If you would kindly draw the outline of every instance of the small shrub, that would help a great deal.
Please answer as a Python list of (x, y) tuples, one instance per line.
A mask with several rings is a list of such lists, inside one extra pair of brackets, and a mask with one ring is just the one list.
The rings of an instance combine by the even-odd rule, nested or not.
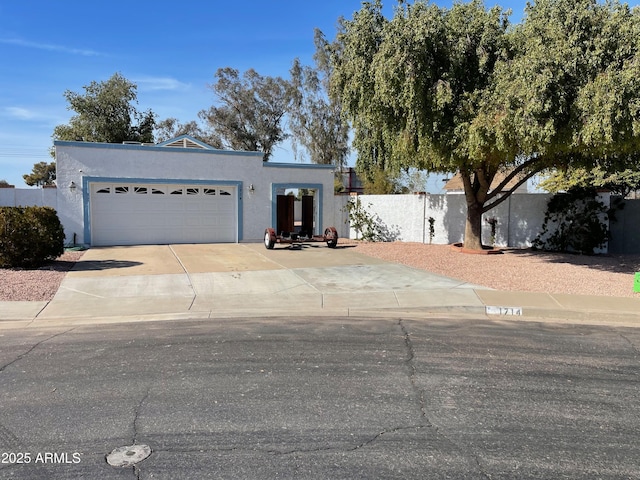
[(495, 216), (490, 218), (486, 219), (487, 223), (490, 225), (491, 229), (491, 246), (495, 246), (497, 235), (497, 230), (498, 220)]
[(380, 241), (382, 236), (378, 223), (374, 217), (366, 209), (362, 204), (359, 197), (351, 197), (345, 206), (345, 208), (348, 214), (351, 227), (356, 231), (356, 240), (361, 236), (362, 239), (366, 241)]
[(429, 226), (429, 244), (432, 244), (433, 239), (435, 235), (435, 219), (434, 217), (430, 217), (428, 218)]
[(64, 231), (55, 210), (49, 207), (0, 207), (0, 267), (36, 267), (56, 258), (64, 252)]

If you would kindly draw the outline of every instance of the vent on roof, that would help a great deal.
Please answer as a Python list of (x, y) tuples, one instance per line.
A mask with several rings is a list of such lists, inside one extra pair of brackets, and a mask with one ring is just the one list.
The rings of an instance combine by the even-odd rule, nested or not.
[(169, 147), (186, 148), (193, 148), (204, 149), (204, 147), (195, 142), (188, 138), (183, 138), (167, 144), (165, 146)]
[(125, 145), (142, 145), (142, 143), (138, 141), (123, 141), (122, 143)]

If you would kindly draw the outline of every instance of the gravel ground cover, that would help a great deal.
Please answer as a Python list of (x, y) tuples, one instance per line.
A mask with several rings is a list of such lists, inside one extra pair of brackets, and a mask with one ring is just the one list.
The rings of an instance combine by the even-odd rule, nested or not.
[(0, 301), (47, 301), (52, 299), (66, 274), (81, 257), (84, 252), (69, 250), (55, 260), (37, 269), (0, 269)]
[(356, 251), (382, 259), (398, 263), (476, 284), (500, 290), (628, 297), (640, 297), (640, 293), (633, 293), (634, 277), (635, 272), (640, 272), (640, 255), (599, 255), (591, 256), (533, 251), (529, 249), (508, 249), (497, 255), (478, 255), (461, 253), (446, 245), (432, 245), (417, 243), (364, 243), (356, 243)]
[[(353, 245), (357, 252), (476, 284), (500, 290), (611, 296), (640, 298), (640, 293), (633, 293), (634, 272), (640, 272), (640, 255), (608, 255), (588, 256), (540, 252), (529, 250), (508, 249), (499, 255), (474, 255), (457, 252), (447, 245), (430, 245), (398, 242), (386, 243), (375, 243), (341, 240), (339, 245)], [(53, 297), (65, 275), (82, 256), (82, 251), (68, 251), (56, 260), (38, 269), (0, 269), (0, 301), (47, 301)]]

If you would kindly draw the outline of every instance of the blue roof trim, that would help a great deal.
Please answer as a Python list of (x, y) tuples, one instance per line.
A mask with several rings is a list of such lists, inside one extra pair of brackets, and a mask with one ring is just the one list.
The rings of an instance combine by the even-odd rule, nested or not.
[(217, 154), (231, 156), (245, 156), (258, 157), (262, 158), (263, 152), (254, 152), (216, 149), (202, 149), (175, 147), (168, 147), (153, 145), (142, 145), (122, 144), (110, 143), (88, 142), (64, 141), (55, 140), (53, 146), (65, 146), (83, 148), (106, 149), (135, 150), (149, 151), (169, 153), (174, 152), (186, 153)]
[[(196, 144), (208, 150), (215, 150), (215, 148), (210, 145), (198, 140), (188, 134), (184, 134), (177, 137), (156, 144), (156, 146), (165, 146), (179, 140), (187, 139)], [(178, 146), (173, 148), (179, 148)]]
[(311, 169), (330, 170), (334, 170), (336, 166), (332, 165), (311, 164), (293, 163), (277, 163), (263, 162), (263, 167), (274, 168), (296, 168)]

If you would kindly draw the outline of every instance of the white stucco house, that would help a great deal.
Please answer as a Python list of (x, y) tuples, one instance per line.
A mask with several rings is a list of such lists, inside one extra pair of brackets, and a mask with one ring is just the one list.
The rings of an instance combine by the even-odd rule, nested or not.
[(266, 228), (290, 228), (281, 217), (284, 206), (279, 204), (279, 198), (292, 189), (304, 189), (307, 194), (307, 224), (314, 234), (322, 234), (324, 213), (333, 214), (334, 166), (262, 162), (262, 153), (219, 150), (186, 135), (173, 139), (156, 145), (122, 144), (58, 141), (54, 142), (57, 170), (57, 210), (66, 233), (66, 242), (93, 246), (116, 245), (261, 241)]

